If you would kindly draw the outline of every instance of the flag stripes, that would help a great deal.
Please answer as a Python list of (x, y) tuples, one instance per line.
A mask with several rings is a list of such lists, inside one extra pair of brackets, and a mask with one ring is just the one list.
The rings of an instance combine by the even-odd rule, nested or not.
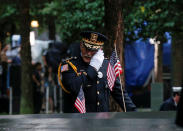
[(116, 77), (115, 76), (115, 72), (113, 68), (109, 62), (107, 73), (107, 78), (109, 87), (112, 92), (112, 88), (113, 88)]
[(82, 87), (81, 86), (79, 93), (77, 97), (74, 105), (80, 113), (86, 113), (85, 103), (85, 99), (84, 94)]
[(107, 70), (107, 78), (109, 87), (112, 92), (112, 90), (117, 76), (118, 77), (122, 72), (122, 68), (119, 60), (116, 55), (116, 53), (117, 52), (113, 51), (111, 56), (110, 59)]
[(114, 68), (116, 76), (117, 78), (122, 72), (122, 68), (119, 60), (117, 60), (117, 62), (114, 66)]

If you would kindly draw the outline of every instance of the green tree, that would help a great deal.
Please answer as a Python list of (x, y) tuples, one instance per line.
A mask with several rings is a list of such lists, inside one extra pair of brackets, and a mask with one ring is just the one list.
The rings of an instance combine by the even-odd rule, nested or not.
[(29, 11), (30, 7), (30, 2), (31, 1), (27, 0), (22, 1), (20, 0), (18, 6), (18, 11), (20, 12), (19, 16), (20, 14), (19, 21), (20, 19), (20, 24), (24, 26), (20, 26), (20, 32), (22, 40), (21, 47), (21, 103), (20, 112), (23, 114), (29, 114), (33, 113), (33, 96), (32, 79), (32, 73), (31, 56), (31, 52), (29, 39), (30, 27), (30, 16)]
[(92, 30), (99, 31), (103, 30), (104, 24), (103, 18), (104, 14), (104, 4), (102, 0), (97, 1), (85, 0), (71, 0), (67, 1), (61, 0), (63, 1), (55, 0), (48, 3), (45, 3), (45, 7), (41, 10), (40, 11), (41, 14), (46, 15), (50, 15), (55, 17), (56, 31), (56, 32), (60, 34), (62, 40), (67, 43), (71, 43), (79, 40), (80, 37), (78, 33), (84, 30)]
[[(124, 67), (124, 24), (122, 8), (123, 6), (123, 0), (112, 0), (114, 1), (108, 0), (104, 0), (105, 4), (105, 27), (106, 31), (105, 33), (108, 37), (109, 38), (109, 42), (105, 46), (105, 52), (106, 52), (108, 56), (110, 56), (112, 51), (116, 47), (118, 55), (119, 56), (122, 67)], [(118, 104), (112, 99), (112, 97), (111, 96), (110, 106), (110, 110), (113, 111), (122, 111)], [(124, 72), (121, 76), (121, 78), (123, 87), (124, 89), (125, 85)]]
[[(125, 18), (125, 37), (130, 39), (133, 40), (137, 39), (141, 37), (145, 39), (150, 37), (152, 38), (157, 37), (155, 38), (163, 43), (166, 41), (165, 36), (164, 37), (165, 32), (169, 32), (171, 34), (172, 38), (172, 51), (173, 49), (172, 58), (172, 65), (173, 63), (172, 70), (172, 75), (173, 79), (172, 84), (174, 86), (181, 86), (182, 81), (183, 77), (183, 70), (182, 68), (178, 68), (176, 67), (181, 67), (183, 66), (183, 62), (181, 58), (182, 54), (183, 47), (181, 43), (182, 43), (182, 33), (181, 33), (183, 29), (182, 22), (183, 24), (183, 19), (180, 19), (180, 15), (181, 17), (183, 13), (182, 5), (183, 7), (183, 1), (179, 0), (158, 0), (154, 1), (150, 0), (145, 0), (147, 1), (135, 1), (132, 6), (131, 10), (124, 10)], [(138, 30), (137, 34), (134, 33), (134, 30)]]
[(56, 26), (55, 19), (57, 18), (56, 15), (56, 14), (58, 15), (60, 11), (59, 12), (59, 8), (58, 4), (60, 3), (60, 0), (46, 0), (34, 1), (35, 0), (31, 1), (30, 6), (30, 11), (31, 19), (38, 20), (38, 21), (40, 25), (38, 31), (39, 29), (39, 33), (43, 33), (41, 32), (48, 30), (48, 39), (51, 40), (55, 40), (56, 30)]
[(17, 23), (14, 18), (16, 18), (11, 16), (14, 16), (12, 15), (17, 16), (16, 9), (16, 5), (13, 3), (6, 1), (8, 2), (1, 2), (0, 7), (0, 30), (1, 28), (0, 33), (0, 42), (2, 43), (2, 47), (4, 47), (5, 42), (6, 43), (5, 39), (15, 33), (15, 27)]

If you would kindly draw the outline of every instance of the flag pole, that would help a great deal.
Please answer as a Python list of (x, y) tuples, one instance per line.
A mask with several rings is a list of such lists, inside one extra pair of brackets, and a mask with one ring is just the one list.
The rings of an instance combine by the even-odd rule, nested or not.
[[(120, 73), (119, 74), (119, 76), (121, 89), (122, 94), (121, 92), (122, 96), (123, 104), (124, 108), (124, 112), (126, 112), (126, 104), (125, 103), (123, 90), (122, 86), (121, 77)], [(115, 43), (114, 45), (116, 54), (116, 58), (118, 58), (117, 54), (116, 45)], [(119, 72), (119, 70), (117, 71)]]

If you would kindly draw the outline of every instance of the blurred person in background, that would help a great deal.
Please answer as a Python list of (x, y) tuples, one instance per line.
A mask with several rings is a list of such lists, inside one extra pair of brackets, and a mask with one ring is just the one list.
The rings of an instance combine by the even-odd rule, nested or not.
[(51, 66), (47, 66), (45, 69), (44, 79), (45, 81), (45, 87), (48, 88), (49, 88), (49, 107), (50, 113), (53, 113), (54, 109), (54, 105), (53, 101), (54, 95), (54, 88), (55, 84), (54, 79), (54, 75), (52, 69), (52, 67)]
[(41, 63), (37, 62), (38, 63), (35, 63), (32, 76), (33, 82), (33, 94), (34, 108), (34, 112), (35, 114), (40, 113), (43, 101), (43, 93), (42, 88), (43, 84), (42, 81), (43, 83), (42, 78), (42, 73), (41, 75), (42, 71), (42, 67)]
[(179, 102), (180, 98), (180, 94), (182, 89), (182, 87), (174, 87), (172, 88), (173, 92), (173, 96), (163, 102), (160, 107), (160, 111), (176, 111), (177, 110), (177, 106)]

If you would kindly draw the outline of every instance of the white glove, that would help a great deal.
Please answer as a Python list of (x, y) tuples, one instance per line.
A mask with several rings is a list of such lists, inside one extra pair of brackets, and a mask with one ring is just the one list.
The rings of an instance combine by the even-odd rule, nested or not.
[(90, 62), (90, 65), (96, 69), (98, 71), (102, 65), (104, 58), (104, 54), (102, 50), (100, 48), (92, 58)]

